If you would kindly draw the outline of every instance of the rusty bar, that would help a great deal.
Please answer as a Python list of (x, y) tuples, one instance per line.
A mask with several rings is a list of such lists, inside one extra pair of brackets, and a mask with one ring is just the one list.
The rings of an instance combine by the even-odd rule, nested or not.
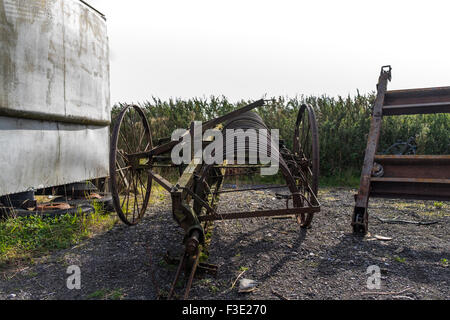
[(434, 88), (426, 88), (390, 91), (386, 92), (383, 112), (383, 116), (402, 115), (423, 114), (442, 113), (446, 113), (450, 112), (450, 87), (438, 87)]
[(450, 113), (450, 102), (438, 102), (434, 103), (418, 104), (403, 105), (383, 106), (383, 116), (404, 115), (427, 114), (446, 113)]
[(184, 198), (187, 193), (186, 189), (189, 189), (192, 185), (194, 181), (194, 175), (195, 173), (202, 164), (196, 164), (194, 160), (186, 167), (181, 177), (179, 179), (176, 185), (177, 188), (183, 190), (183, 194), (182, 198)]
[(261, 190), (279, 189), (286, 188), (289, 186), (285, 185), (281, 185), (283, 186), (275, 186), (259, 187), (251, 188), (233, 189), (227, 189), (215, 192), (212, 194), (236, 193), (234, 192), (256, 191)]
[(272, 210), (256, 211), (219, 214), (208, 215), (199, 217), (199, 221), (214, 221), (221, 220), (242, 219), (262, 217), (281, 216), (286, 215), (290, 215), (306, 213), (313, 213), (320, 212), (320, 207), (299, 207), (297, 208), (282, 209)]
[(375, 161), (381, 165), (382, 165), (384, 173), (383, 178), (406, 178), (429, 179), (450, 179), (450, 155), (422, 155), (418, 156), (416, 155), (412, 156), (398, 155), (381, 155), (375, 157)]
[(391, 90), (386, 92), (384, 104), (386, 106), (398, 105), (419, 104), (435, 103), (444, 102), (450, 102), (450, 87), (445, 87), (421, 88), (416, 89), (396, 90)]
[(168, 300), (171, 300), (173, 296), (175, 289), (177, 283), (182, 270), (185, 265), (186, 259), (188, 258), (186, 253), (184, 253), (182, 259), (181, 258), (177, 269), (177, 270), (172, 286), (168, 295)]
[(170, 192), (173, 188), (173, 185), (168, 181), (164, 178), (158, 174), (155, 173), (150, 170), (148, 170), (148, 172), (157, 183), (161, 185), (164, 189)]
[(190, 291), (197, 268), (199, 264), (200, 255), (198, 254), (197, 254), (190, 273), (187, 284), (184, 296), (184, 298), (182, 299), (186, 300), (188, 299)]
[(352, 224), (356, 232), (361, 232), (365, 233), (367, 230), (367, 210), (370, 186), (370, 180), (376, 152), (378, 145), (382, 121), (382, 110), (384, 102), (384, 99), (387, 88), (387, 84), (391, 79), (391, 67), (386, 71), (384, 66), (381, 71), (377, 88), (377, 96), (374, 105), (369, 136), (366, 149), (361, 178), (359, 191), (356, 200), (355, 208), (352, 220)]
[(434, 200), (450, 200), (450, 156), (446, 155), (436, 156), (425, 155), (415, 156), (398, 156), (384, 155), (375, 157), (375, 161), (381, 165), (384, 173), (382, 177), (371, 177), (371, 188), (370, 197), (399, 198)]
[(450, 179), (437, 179), (417, 178), (403, 178), (383, 177), (374, 177), (370, 180), (373, 182), (396, 182), (403, 183), (401, 182), (421, 183), (429, 183), (442, 184), (446, 184), (450, 183)]
[(403, 178), (372, 178), (370, 197), (397, 198), (431, 200), (447, 201), (450, 200), (450, 179), (419, 179), (409, 178), (411, 179)]

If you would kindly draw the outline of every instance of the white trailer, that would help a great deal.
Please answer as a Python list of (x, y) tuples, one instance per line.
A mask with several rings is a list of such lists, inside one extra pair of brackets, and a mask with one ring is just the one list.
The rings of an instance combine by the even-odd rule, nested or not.
[(0, 0), (0, 196), (73, 183), (108, 176), (110, 107), (109, 74), (109, 50), (105, 16), (81, 0)]

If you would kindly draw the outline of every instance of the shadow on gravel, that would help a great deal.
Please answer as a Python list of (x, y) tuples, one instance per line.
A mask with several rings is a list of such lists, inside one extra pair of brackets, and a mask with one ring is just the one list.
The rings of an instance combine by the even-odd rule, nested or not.
[[(406, 278), (414, 282), (427, 283), (434, 282), (438, 285), (443, 279), (442, 267), (438, 263), (443, 256), (450, 256), (450, 251), (438, 252), (418, 250), (408, 246), (401, 247), (401, 252), (398, 252), (399, 245), (374, 240), (372, 241), (346, 233), (339, 243), (327, 249), (327, 254), (332, 258), (321, 260), (317, 268), (320, 274), (330, 276), (337, 274), (340, 268), (344, 268), (348, 270), (360, 270), (362, 266), (366, 268), (372, 265), (377, 265), (385, 272), (400, 278)], [(448, 277), (450, 273), (446, 273)]]
[[(283, 266), (291, 260), (292, 260), (293, 256), (291, 255), (286, 255), (282, 258), (274, 265), (272, 267), (269, 271), (262, 275), (260, 279), (262, 281), (264, 281), (268, 279), (282, 269)], [(300, 230), (298, 238), (294, 239), (292, 243), (293, 248), (300, 248), (307, 235), (307, 229), (301, 228), (300, 229)]]
[[(276, 274), (290, 261), (297, 257), (289, 253), (300, 251), (302, 244), (306, 238), (308, 231), (302, 228), (297, 232), (289, 235), (289, 239), (283, 239), (284, 235), (280, 235), (269, 241), (264, 237), (270, 234), (277, 234), (277, 231), (272, 224), (265, 224), (257, 228), (234, 235), (231, 241), (229, 235), (221, 233), (215, 232), (212, 246), (212, 250), (213, 259), (220, 258), (224, 263), (221, 267), (221, 273), (231, 275), (235, 273), (240, 264), (244, 264), (249, 269), (251, 273), (258, 272), (258, 281), (263, 282)], [(288, 241), (291, 247), (286, 250), (285, 245)], [(237, 262), (234, 258), (238, 252), (240, 256)], [(268, 259), (261, 263), (260, 259), (264, 256)], [(281, 259), (275, 259), (278, 255)]]

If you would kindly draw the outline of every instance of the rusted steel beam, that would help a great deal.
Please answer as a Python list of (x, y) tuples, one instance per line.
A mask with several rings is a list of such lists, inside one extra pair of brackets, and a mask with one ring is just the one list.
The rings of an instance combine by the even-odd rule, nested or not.
[(189, 296), (190, 290), (192, 285), (196, 270), (199, 264), (200, 259), (200, 255), (198, 253), (194, 259), (194, 262), (191, 268), (190, 276), (189, 276), (185, 291), (185, 293), (183, 297), (184, 300), (187, 300)]
[(320, 207), (300, 207), (296, 208), (283, 209), (271, 210), (258, 211), (238, 212), (234, 213), (214, 214), (199, 217), (199, 221), (214, 221), (221, 220), (240, 219), (244, 219), (262, 217), (280, 216), (287, 215), (293, 215), (305, 213), (315, 213), (320, 212)]
[(410, 156), (400, 155), (377, 155), (375, 158), (375, 162), (379, 163), (383, 168), (384, 173), (383, 178), (404, 178), (427, 179), (450, 179), (450, 155), (414, 155)]
[(422, 183), (429, 183), (442, 184), (446, 184), (450, 183), (450, 179), (437, 179), (417, 178), (404, 178), (384, 177), (374, 177), (370, 180), (373, 182), (396, 182), (401, 183), (401, 182)]
[(397, 105), (418, 104), (436, 103), (443, 102), (450, 102), (450, 87), (449, 86), (445, 87), (421, 88), (416, 89), (396, 90), (391, 90), (386, 92), (384, 103), (385, 106)]
[(372, 178), (370, 197), (398, 198), (432, 200), (443, 200), (447, 201), (450, 200), (450, 179), (430, 179), (408, 178)]
[(227, 189), (215, 192), (213, 193), (216, 194), (233, 193), (251, 191), (266, 190), (275, 189), (279, 189), (288, 188), (288, 185), (284, 185), (280, 186), (275, 186), (257, 187), (250, 188), (232, 189)]
[(164, 189), (170, 192), (173, 188), (173, 185), (168, 181), (164, 178), (158, 174), (155, 173), (150, 170), (148, 172), (157, 183), (161, 185)]
[(383, 110), (383, 116), (402, 115), (422, 114), (441, 113), (446, 113), (450, 112), (450, 87), (437, 87), (435, 88), (426, 88), (390, 91), (386, 92)]
[(354, 211), (352, 224), (354, 227), (358, 224), (360, 228), (360, 231), (366, 232), (367, 226), (367, 210), (370, 187), (370, 178), (371, 178), (375, 155), (378, 145), (382, 121), (382, 112), (385, 96), (387, 89), (387, 84), (391, 79), (391, 66), (387, 67), (383, 67), (379, 79), (377, 87), (377, 96), (374, 105), (368, 141), (366, 149), (361, 178), (359, 191), (356, 200), (355, 210)]
[(194, 162), (196, 161), (192, 161), (186, 168), (183, 173), (183, 174), (179, 179), (176, 185), (177, 188), (182, 189), (187, 189), (191, 187), (194, 180), (194, 175), (195, 173), (202, 164), (198, 164)]
[(403, 115), (426, 114), (446, 113), (450, 113), (450, 102), (437, 102), (433, 103), (423, 103), (417, 104), (399, 105), (383, 106), (383, 116)]

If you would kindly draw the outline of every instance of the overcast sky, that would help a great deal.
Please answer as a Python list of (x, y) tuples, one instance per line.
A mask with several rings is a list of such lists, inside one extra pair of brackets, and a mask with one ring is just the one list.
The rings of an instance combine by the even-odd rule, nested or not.
[(111, 59), (111, 102), (139, 102), (154, 96), (164, 99), (171, 97), (187, 98), (197, 96), (224, 95), (233, 100), (261, 98), (265, 94), (269, 96), (306, 94), (353, 95), (358, 88), (362, 93), (373, 91), (382, 65), (391, 64), (393, 68), (393, 79), (388, 89), (396, 89), (450, 85), (450, 6), (444, 1), (384, 1), (316, 0), (312, 1), (216, 0), (126, 0), (86, 0), (93, 6), (106, 15), (110, 41)]

